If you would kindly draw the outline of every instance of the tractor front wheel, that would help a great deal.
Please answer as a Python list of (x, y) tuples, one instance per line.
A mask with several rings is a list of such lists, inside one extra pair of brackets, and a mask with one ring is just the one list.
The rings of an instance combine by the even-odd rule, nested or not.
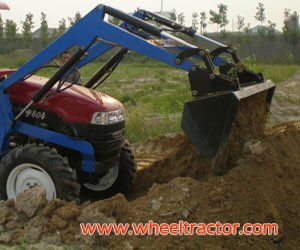
[(6, 154), (6, 156), (2, 159), (0, 167), (0, 191), (2, 198), (16, 199), (17, 196), (25, 190), (40, 185), (46, 190), (46, 198), (49, 200), (53, 199), (74, 200), (78, 200), (80, 190), (80, 186), (77, 182), (73, 171), (68, 165), (67, 159), (58, 154), (56, 150), (42, 145), (29, 144), (27, 145), (18, 147)]
[(134, 158), (133, 152), (130, 148), (129, 143), (126, 141), (123, 146), (120, 153), (120, 157), (119, 164), (116, 164), (116, 166), (109, 169), (108, 173), (101, 178), (97, 184), (85, 183), (82, 184), (82, 199), (90, 198), (93, 199), (98, 199), (107, 198), (112, 196), (118, 193), (122, 193), (125, 194), (132, 190), (135, 178), (136, 172), (136, 164)]

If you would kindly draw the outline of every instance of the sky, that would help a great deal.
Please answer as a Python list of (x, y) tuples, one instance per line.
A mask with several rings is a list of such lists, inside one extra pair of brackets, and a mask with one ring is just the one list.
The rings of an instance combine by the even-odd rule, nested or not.
[[(0, 11), (3, 20), (12, 19), (18, 24), (20, 33), (21, 29), (21, 23), (25, 18), (26, 14), (30, 12), (34, 15), (35, 26), (33, 30), (38, 29), (40, 22), (40, 12), (46, 13), (49, 27), (57, 27), (60, 19), (74, 16), (77, 10), (83, 15), (86, 14), (99, 4), (103, 4), (112, 6), (126, 12), (132, 12), (138, 8), (154, 11), (160, 11), (161, 7), (161, 0), (86, 0), (1, 0), (9, 5), (11, 11)], [(266, 0), (257, 1), (225, 0), (212, 0), (208, 1), (194, 0), (163, 0), (163, 11), (169, 11), (174, 9), (178, 12), (183, 12), (186, 17), (186, 25), (191, 25), (191, 16), (194, 11), (199, 13), (205, 11), (209, 17), (209, 10), (217, 10), (217, 5), (221, 3), (226, 4), (229, 10), (228, 15), (230, 22), (226, 30), (236, 29), (237, 15), (243, 16), (246, 23), (250, 23), (252, 28), (259, 23), (254, 18), (259, 1), (265, 4), (266, 12), (266, 19), (276, 23), (276, 28), (282, 31), (283, 19), (283, 12), (286, 7), (294, 11), (300, 12), (300, 0), (288, 0), (284, 1)], [(207, 30), (210, 31), (216, 31), (216, 25), (209, 24)]]

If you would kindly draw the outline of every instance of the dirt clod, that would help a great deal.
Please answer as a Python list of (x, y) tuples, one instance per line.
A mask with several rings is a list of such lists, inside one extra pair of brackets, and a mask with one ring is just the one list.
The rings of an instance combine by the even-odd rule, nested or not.
[(46, 204), (46, 193), (43, 187), (39, 186), (36, 187), (31, 189), (26, 190), (18, 196), (16, 200), (15, 206), (18, 212), (24, 212), (27, 216), (27, 217), (31, 218), (36, 212), (38, 210)]
[(51, 200), (51, 202), (50, 200), (44, 208), (43, 207), (42, 214), (47, 217), (51, 217), (56, 208), (56, 202), (55, 200)]
[(243, 153), (250, 154), (248, 153), (253, 154), (260, 155), (266, 148), (262, 145), (261, 141), (253, 140), (255, 141), (249, 141), (244, 144), (243, 149)]
[(61, 218), (68, 221), (78, 217), (80, 215), (80, 211), (78, 206), (74, 203), (69, 203), (71, 204), (68, 204), (59, 208), (55, 211), (55, 214), (59, 216)]
[(155, 199), (151, 201), (151, 208), (154, 210), (159, 210), (160, 209), (162, 204), (160, 204), (162, 203), (158, 200)]
[(1, 233), (0, 238), (0, 243), (10, 243), (14, 238), (17, 233), (17, 230), (11, 230), (13, 231), (9, 231)]
[(58, 215), (54, 214), (51, 219), (51, 223), (56, 227), (59, 229), (63, 229), (63, 228), (67, 227), (68, 223), (67, 221), (59, 217)]

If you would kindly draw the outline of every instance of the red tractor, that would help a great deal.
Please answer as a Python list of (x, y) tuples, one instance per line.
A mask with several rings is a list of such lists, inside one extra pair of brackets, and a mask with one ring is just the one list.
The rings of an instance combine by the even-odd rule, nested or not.
[[(83, 192), (91, 194), (95, 198), (107, 197), (120, 192), (126, 193), (132, 187), (136, 169), (133, 154), (124, 138), (125, 128), (125, 111), (123, 105), (113, 98), (94, 90), (77, 85), (73, 85), (65, 90), (57, 93), (56, 89), (48, 91), (48, 96), (25, 112), (21, 120), (27, 123), (76, 138), (81, 138), (90, 142), (94, 149), (97, 172), (92, 174), (83, 171), (81, 167), (81, 156), (79, 152), (31, 137), (27, 135), (16, 134), (11, 137), (10, 148), (18, 148), (16, 153), (4, 158), (5, 169), (2, 169), (1, 180), (2, 190), (7, 190), (8, 198), (15, 198), (17, 194), (29, 187), (48, 183), (52, 187), (47, 189), (48, 199), (59, 197), (65, 199), (78, 196), (80, 188), (78, 182), (82, 184)], [(47, 78), (34, 75), (10, 87), (7, 92), (13, 105), (12, 110), (16, 116), (32, 99), (35, 93), (47, 82)], [(10, 75), (15, 71), (0, 71), (0, 76)], [(20, 161), (29, 163), (21, 168), (14, 168)], [(25, 148), (19, 145), (28, 145)]]

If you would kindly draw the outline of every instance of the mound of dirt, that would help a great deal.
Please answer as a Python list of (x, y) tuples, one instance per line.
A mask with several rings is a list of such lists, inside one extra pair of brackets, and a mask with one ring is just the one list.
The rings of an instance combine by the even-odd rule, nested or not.
[[(100, 248), (109, 249), (243, 249), (298, 249), (300, 242), (300, 214), (299, 210), (300, 204), (300, 122), (285, 124), (269, 129), (258, 139), (251, 139), (242, 146), (241, 153), (232, 162), (231, 170), (225, 176), (213, 176), (208, 165), (193, 149), (182, 135), (176, 135), (169, 138), (173, 143), (166, 143), (169, 136), (150, 140), (144, 146), (136, 145), (135, 152), (150, 152), (162, 145), (165, 153), (160, 155), (158, 161), (149, 159), (147, 166), (138, 173), (137, 186), (145, 189), (149, 188), (148, 193), (133, 200), (129, 201), (122, 195), (118, 195), (109, 199), (92, 203), (88, 202), (80, 205), (57, 200), (46, 202), (41, 191), (30, 201), (30, 194), (33, 190), (23, 193), (16, 202), (9, 200), (0, 202), (0, 243), (14, 243), (23, 242), (58, 245), (68, 245), (82, 249)], [(144, 223), (150, 220), (159, 223), (176, 223), (180, 220), (199, 223), (217, 222), (260, 223), (270, 222), (279, 224), (279, 236), (229, 236), (225, 237), (195, 236), (82, 236), (80, 231), (79, 222), (93, 222), (102, 223), (118, 222), (129, 223)], [(28, 206), (32, 206), (34, 211), (29, 210)]]
[(157, 138), (151, 139), (135, 147), (134, 149), (138, 165), (137, 179), (136, 180), (134, 194), (130, 199), (143, 195), (147, 192), (149, 187), (150, 187), (155, 183), (165, 183), (177, 177), (183, 176), (186, 177), (191, 177), (197, 179), (205, 179), (207, 176), (212, 175), (209, 162), (202, 158), (190, 143), (186, 137), (180, 134), (175, 135), (161, 136)]
[[(190, 177), (199, 180), (204, 180), (213, 175), (212, 163), (214, 159), (205, 159), (196, 151), (194, 147), (184, 135), (178, 134), (173, 135), (163, 135), (145, 142), (139, 145), (135, 145), (134, 149), (136, 158), (138, 163), (138, 170), (139, 170), (135, 187), (134, 198), (140, 195), (144, 195), (148, 188), (155, 183), (165, 183), (177, 177)], [(267, 119), (268, 109), (268, 105), (266, 102), (268, 92), (263, 92), (256, 95), (251, 96), (244, 99), (240, 102), (235, 120), (227, 144), (223, 149), (222, 156), (221, 173), (225, 173), (230, 168), (235, 165), (234, 163), (241, 155), (245, 142), (259, 138), (264, 135), (264, 127)]]
[(228, 143), (224, 149), (222, 149), (221, 156), (222, 162), (220, 166), (220, 173), (223, 174), (227, 171), (228, 168), (232, 167), (232, 162), (237, 160), (242, 152), (243, 146), (247, 141), (262, 137), (264, 134), (264, 130), (265, 126), (268, 116), (268, 105), (266, 101), (268, 93), (269, 92), (265, 91), (252, 96), (250, 96), (244, 99), (241, 99), (234, 123), (232, 128), (231, 133), (228, 139)]

